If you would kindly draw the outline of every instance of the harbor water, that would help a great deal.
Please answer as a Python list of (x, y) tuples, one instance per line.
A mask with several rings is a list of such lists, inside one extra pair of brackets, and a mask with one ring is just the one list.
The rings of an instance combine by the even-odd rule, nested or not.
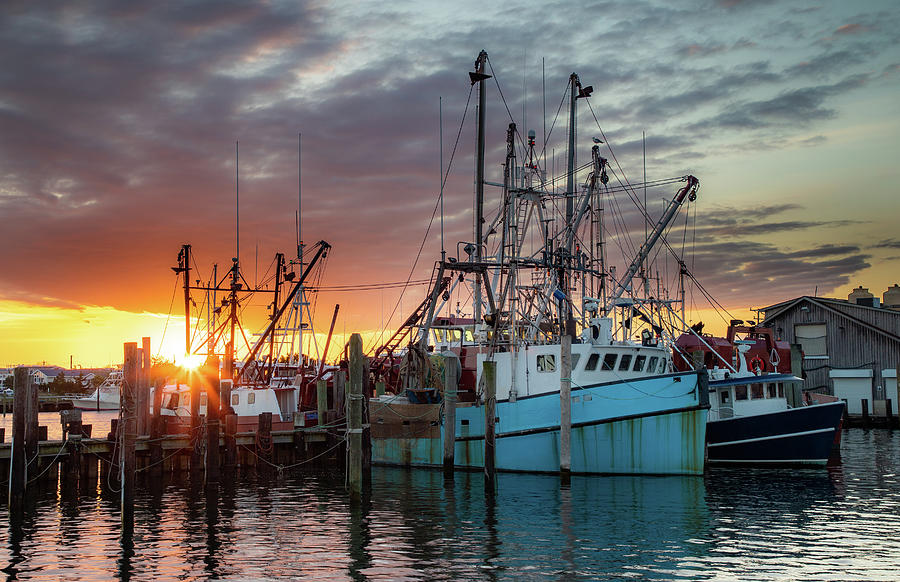
[(0, 524), (5, 541), (0, 556), (8, 580), (298, 580), (645, 580), (896, 580), (900, 574), (900, 431), (852, 429), (844, 432), (841, 461), (828, 468), (788, 469), (713, 468), (703, 477), (575, 476), (567, 488), (553, 475), (500, 474), (496, 499), (485, 499), (481, 473), (457, 473), (453, 485), (446, 485), (440, 472), (375, 467), (370, 494), (351, 504), (340, 475), (305, 470), (223, 484), (214, 490), (174, 480), (138, 490), (133, 534), (122, 535), (117, 493), (109, 490), (84, 493), (78, 498), (61, 497), (52, 486), (33, 493), (22, 522), (11, 523), (5, 506), (0, 509)]

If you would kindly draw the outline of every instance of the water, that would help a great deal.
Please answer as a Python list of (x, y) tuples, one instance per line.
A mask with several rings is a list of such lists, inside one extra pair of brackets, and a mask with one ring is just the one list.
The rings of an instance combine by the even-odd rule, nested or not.
[(222, 486), (209, 499), (203, 488), (170, 481), (136, 499), (134, 533), (122, 538), (117, 494), (108, 491), (61, 499), (52, 487), (40, 493), (21, 525), (9, 526), (5, 507), (0, 510), (5, 547), (0, 548), (0, 559), (10, 580), (107, 580), (111, 579), (248, 580), (564, 580), (644, 579), (655, 580), (889, 580), (900, 579), (900, 432), (852, 430), (844, 432), (842, 463), (827, 469), (713, 469), (704, 477), (573, 477), (570, 488), (560, 488), (557, 477), (501, 474), (496, 502), (485, 502), (480, 473), (460, 473), (449, 489), (438, 472), (373, 468), (372, 495), (356, 506), (348, 501), (341, 476), (306, 471)]
[[(110, 430), (110, 423), (112, 419), (118, 418), (118, 411), (82, 411), (82, 423), (92, 425), (91, 437), (96, 438), (104, 438)], [(62, 428), (59, 412), (40, 412), (38, 418), (38, 425), (47, 426), (49, 440), (61, 440)], [(0, 412), (0, 427), (5, 428), (6, 442), (11, 441), (12, 429), (12, 412), (10, 407), (9, 411)]]

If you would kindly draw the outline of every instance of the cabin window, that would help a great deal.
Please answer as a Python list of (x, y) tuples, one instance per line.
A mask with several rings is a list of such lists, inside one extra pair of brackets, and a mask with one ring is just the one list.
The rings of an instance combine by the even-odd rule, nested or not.
[(448, 341), (453, 342), (459, 342), (462, 336), (461, 330), (448, 330), (447, 335)]
[(751, 384), (751, 397), (754, 399), (761, 399), (764, 397), (763, 388), (763, 384)]
[(183, 394), (181, 398), (181, 406), (185, 407), (186, 408), (190, 408), (190, 403), (191, 401), (190, 394)]
[(555, 365), (555, 355), (551, 354), (543, 354), (537, 356), (537, 370), (540, 372), (554, 372), (556, 368)]
[(726, 406), (729, 402), (729, 391), (726, 390), (724, 391), (719, 392), (720, 399), (720, 403)]
[(635, 357), (635, 361), (633, 371), (638, 372), (643, 371), (644, 365), (648, 356), (643, 355), (639, 355)]
[(775, 384), (767, 384), (766, 386), (767, 394), (766, 398), (775, 398), (776, 396), (776, 388)]
[(735, 387), (735, 400), (748, 400), (748, 390), (746, 385), (740, 385)]
[(235, 393), (231, 395), (231, 402), (232, 406), (240, 405), (239, 404), (240, 400), (240, 396), (239, 393)]
[(438, 329), (434, 329), (433, 332), (436, 343), (444, 343), (445, 341), (445, 330)]
[(586, 363), (585, 370), (588, 371), (592, 371), (596, 370), (597, 365), (599, 361), (599, 354), (595, 353), (591, 353)]
[(784, 387), (783, 383), (777, 383), (777, 389), (778, 397), (780, 398), (784, 398)]
[(255, 402), (255, 393), (251, 391), (251, 392), (248, 393), (248, 398), (247, 400), (248, 404), (254, 404)]
[(200, 396), (200, 406), (205, 406), (207, 403), (208, 397), (206, 393), (201, 393)]
[(178, 402), (179, 398), (177, 393), (174, 393), (167, 396), (165, 402), (164, 407), (171, 410), (174, 410), (178, 408)]
[(603, 363), (601, 369), (609, 371), (610, 370), (614, 370), (616, 362), (618, 355), (614, 353), (607, 353), (604, 357)]
[(651, 356), (649, 360), (647, 367), (647, 374), (652, 374), (656, 372), (657, 366), (658, 356)]
[(467, 328), (464, 332), (464, 337), (467, 342), (474, 342), (474, 335), (472, 330)]
[(580, 359), (581, 354), (580, 354), (575, 353), (571, 354), (571, 370), (573, 370), (577, 369), (577, 366)]
[(623, 354), (620, 361), (619, 367), (619, 371), (626, 371), (629, 369), (632, 357), (632, 355), (628, 354)]
[(828, 358), (826, 343), (827, 336), (825, 324), (797, 324), (794, 329), (796, 341), (800, 344), (803, 351), (804, 358)]

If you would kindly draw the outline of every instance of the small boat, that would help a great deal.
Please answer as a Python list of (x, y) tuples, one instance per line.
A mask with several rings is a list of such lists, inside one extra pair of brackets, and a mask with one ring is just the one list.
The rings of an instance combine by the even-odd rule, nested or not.
[[(435, 265), (434, 284), (423, 302), (386, 344), (377, 350), (371, 368), (392, 393), (369, 399), (373, 463), (413, 466), (441, 466), (443, 442), (453, 438), (457, 468), (484, 468), (490, 423), (495, 425), (495, 469), (504, 471), (560, 472), (563, 411), (568, 406), (571, 419), (571, 472), (593, 474), (701, 474), (704, 469), (704, 446), (708, 403), (697, 370), (676, 371), (672, 368), (670, 347), (650, 323), (655, 308), (629, 297), (631, 281), (685, 200), (694, 200), (699, 183), (693, 176), (674, 177), (670, 183), (684, 182), (623, 276), (618, 277), (603, 263), (600, 198), (608, 194), (606, 164), (595, 144), (591, 151), (590, 173), (582, 190), (575, 187), (574, 151), (570, 147), (566, 192), (554, 191), (544, 177), (533, 131), (524, 140), (512, 122), (507, 132), (504, 184), (494, 219), (482, 215), (484, 178), (484, 85), (487, 55), (482, 51), (469, 80), (480, 85), (474, 242), (459, 242), (455, 257), (442, 257)], [(443, 369), (458, 358), (460, 375), (454, 426), (444, 421)], [(575, 143), (575, 100), (589, 96), (592, 89), (572, 74), (566, 89), (570, 98), (570, 144)], [(439, 317), (455, 289), (471, 289), (472, 313)], [(495, 394), (487, 393), (486, 370), (493, 370)], [(524, 163), (517, 161), (516, 150), (524, 143)], [(566, 402), (563, 385), (572, 392)]]
[(111, 372), (107, 377), (90, 396), (82, 398), (77, 398), (72, 400), (74, 408), (82, 410), (93, 410), (97, 411), (114, 410), (119, 410), (120, 404), (120, 389), (123, 379), (123, 372), (119, 370)]
[[(728, 328), (727, 339), (686, 333), (676, 341), (676, 364), (680, 367), (688, 366), (688, 353), (698, 354), (709, 373), (709, 419), (707, 425), (707, 456), (710, 463), (752, 464), (823, 465), (827, 463), (835, 444), (839, 442), (844, 403), (833, 397), (821, 394), (801, 394), (796, 386), (803, 379), (778, 369), (790, 362), (790, 349), (786, 343), (776, 339), (772, 330), (764, 327), (742, 326), (734, 320)], [(745, 333), (744, 339), (737, 339), (736, 333)]]

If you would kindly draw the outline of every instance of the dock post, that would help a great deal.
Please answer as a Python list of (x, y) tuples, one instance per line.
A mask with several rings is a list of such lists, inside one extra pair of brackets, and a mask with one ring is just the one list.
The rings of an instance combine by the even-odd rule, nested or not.
[(137, 434), (136, 391), (140, 365), (138, 358), (136, 342), (129, 342), (124, 344), (124, 356), (122, 392), (121, 404), (124, 424), (122, 450), (120, 469), (122, 526), (130, 530), (133, 525), (133, 498), (135, 478), (135, 441)]
[(484, 447), (484, 486), (486, 494), (493, 495), (496, 490), (495, 445), (496, 403), (496, 361), (484, 361), (482, 371), (482, 376), (484, 383), (485, 442)]
[(272, 425), (272, 412), (259, 413), (256, 441), (257, 455), (263, 462), (257, 465), (257, 470), (262, 473), (270, 471), (272, 462), (273, 444), (271, 433)]
[(327, 382), (324, 380), (319, 380), (316, 382), (317, 400), (317, 424), (320, 426), (326, 424), (327, 398)]
[(219, 445), (220, 427), (220, 399), (221, 389), (219, 375), (219, 358), (215, 356), (209, 356), (204, 370), (205, 380), (205, 386), (207, 390), (207, 417), (206, 470), (206, 484), (214, 484), (219, 482), (220, 464), (220, 449)]
[(887, 428), (893, 428), (893, 421), (892, 400), (890, 399), (886, 399), (885, 404), (885, 413), (887, 424)]
[(203, 444), (201, 437), (201, 421), (199, 413), (200, 404), (201, 382), (205, 380), (201, 371), (201, 374), (191, 374), (189, 381), (190, 383), (190, 442), (191, 446), (190, 467), (191, 478), (200, 476), (203, 468), (204, 457), (202, 451)]
[(149, 434), (150, 438), (148, 443), (150, 468), (150, 475), (154, 478), (158, 479), (162, 474), (162, 465), (163, 459), (161, 439), (164, 431), (163, 426), (164, 418), (161, 414), (161, 406), (163, 393), (164, 380), (158, 379), (155, 384), (152, 403), (153, 411), (149, 421)]
[(68, 454), (67, 465), (65, 472), (67, 478), (71, 479), (71, 484), (74, 491), (79, 493), (83, 483), (81, 478), (82, 474), (82, 457), (81, 452), (82, 430), (82, 421), (78, 419), (69, 422), (69, 432), (66, 439), (66, 449)]
[(560, 380), (560, 476), (563, 484), (569, 484), (571, 477), (571, 356), (571, 337), (567, 334), (561, 337)]
[(28, 390), (27, 386), (30, 382), (30, 369), (26, 367), (17, 367), (14, 372), (13, 422), (12, 431), (8, 505), (10, 514), (21, 511), (23, 507), (27, 465), (25, 458), (25, 414), (27, 394)]
[[(443, 439), (443, 473), (445, 479), (452, 479), (454, 474), (455, 462), (456, 410), (456, 404), (458, 400), (458, 383), (461, 372), (461, 366), (458, 356), (452, 352), (447, 351), (442, 354), (444, 358), (444, 416)], [(384, 383), (379, 383), (375, 386), (380, 386), (383, 394)]]
[(334, 394), (333, 396), (335, 408), (339, 418), (346, 418), (347, 412), (345, 404), (346, 386), (346, 376), (343, 369), (340, 368), (334, 372), (333, 377)]
[(363, 386), (363, 378), (364, 368), (361, 335), (355, 332), (350, 339), (349, 367), (350, 383), (348, 398), (349, 410), (347, 422), (348, 430), (349, 460), (348, 475), (351, 497), (358, 498), (362, 492), (363, 467), (362, 446)]
[(868, 399), (862, 399), (861, 401), (862, 415), (863, 425), (865, 428), (869, 428), (869, 416), (868, 403)]
[[(39, 398), (37, 385), (30, 376), (25, 385), (25, 437), (24, 435), (26, 465), (31, 467), (31, 473), (38, 473), (40, 470), (38, 457), (39, 429), (38, 421), (39, 407)], [(26, 467), (26, 480), (29, 472)]]
[[(227, 471), (233, 471), (237, 465), (237, 448), (236, 444), (237, 418), (236, 414), (227, 414), (225, 417), (225, 423), (224, 438), (225, 450), (224, 469)], [(223, 382), (231, 382), (227, 380)]]
[(140, 367), (137, 396), (136, 400), (137, 410), (137, 434), (142, 435), (149, 435), (150, 403), (151, 367), (151, 346), (149, 337), (142, 337), (142, 347), (139, 351), (140, 355)]

